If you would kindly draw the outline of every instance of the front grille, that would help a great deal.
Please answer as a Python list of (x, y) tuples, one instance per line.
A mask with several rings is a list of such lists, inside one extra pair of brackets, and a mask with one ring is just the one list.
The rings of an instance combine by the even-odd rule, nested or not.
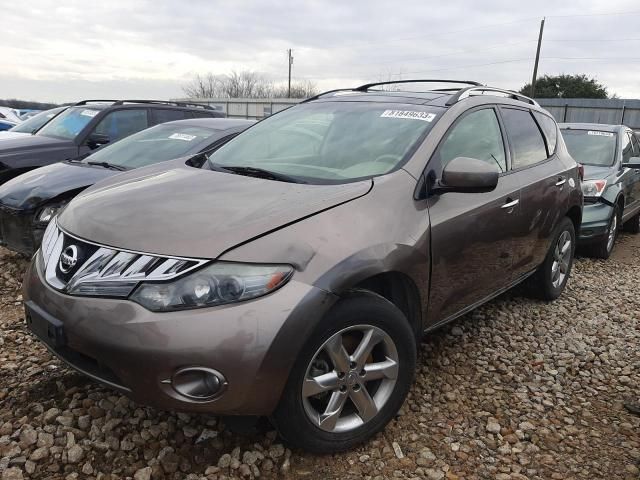
[(172, 257), (165, 257), (116, 249), (79, 239), (59, 228), (54, 218), (45, 232), (42, 243), (41, 253), (45, 278), (48, 284), (59, 290), (72, 295), (120, 297), (127, 297), (141, 281), (163, 281), (170, 280), (194, 270), (205, 264), (207, 260)]

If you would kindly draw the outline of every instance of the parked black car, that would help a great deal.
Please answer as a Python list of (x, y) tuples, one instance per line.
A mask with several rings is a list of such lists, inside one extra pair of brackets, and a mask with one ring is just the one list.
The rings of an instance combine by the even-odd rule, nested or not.
[(98, 181), (124, 171), (168, 160), (211, 151), (254, 123), (249, 120), (203, 118), (164, 123), (132, 135), (112, 145), (105, 146), (83, 160), (61, 162), (36, 169), (12, 179), (0, 187), (0, 244), (12, 250), (29, 255), (33, 254), (39, 246), (45, 229), (52, 217), (77, 194)]
[(625, 229), (633, 233), (640, 233), (640, 144), (630, 128), (623, 125), (612, 125), (577, 123), (565, 123), (560, 126), (567, 147), (573, 158), (584, 166), (584, 179), (582, 183), (585, 204), (578, 240), (584, 251), (595, 257), (608, 258), (612, 252), (619, 229), (623, 224)]
[(35, 135), (6, 140), (0, 143), (0, 184), (14, 177), (32, 169), (65, 160), (78, 158), (105, 144), (120, 139), (156, 124), (177, 120), (205, 117), (225, 117), (224, 113), (217, 111), (206, 105), (146, 100), (84, 100), (70, 107), (37, 131)]

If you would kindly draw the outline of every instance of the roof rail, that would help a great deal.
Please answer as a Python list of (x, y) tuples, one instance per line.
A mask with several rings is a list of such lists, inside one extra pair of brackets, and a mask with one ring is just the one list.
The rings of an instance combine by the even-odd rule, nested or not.
[(493, 93), (501, 93), (506, 97), (525, 102), (532, 105), (539, 106), (539, 104), (533, 99), (517, 92), (493, 87), (479, 86), (475, 86), (466, 88), (459, 91), (450, 98), (446, 103), (447, 107), (463, 99), (473, 96), (476, 91), (478, 95), (483, 95), (484, 92)]
[(85, 100), (75, 103), (74, 106), (86, 105), (90, 103), (112, 103), (112, 105), (122, 105), (126, 103), (139, 104), (155, 104), (176, 106), (185, 107), (195, 107), (210, 110), (215, 110), (212, 106), (204, 104), (187, 102), (175, 101), (151, 100), (125, 100), (103, 99), (92, 99), (88, 100)]
[(455, 80), (441, 79), (415, 79), (411, 80), (406, 80), (390, 81), (370, 83), (357, 87), (352, 90), (364, 92), (368, 91), (372, 87), (377, 86), (397, 84), (414, 83), (448, 83), (468, 85), (477, 86), (482, 86), (482, 84), (474, 81)]
[(306, 99), (299, 103), (304, 103), (316, 100), (325, 95), (333, 93), (349, 91), (352, 92), (355, 90), (351, 88), (345, 88), (341, 89), (336, 89), (323, 92), (320, 93)]

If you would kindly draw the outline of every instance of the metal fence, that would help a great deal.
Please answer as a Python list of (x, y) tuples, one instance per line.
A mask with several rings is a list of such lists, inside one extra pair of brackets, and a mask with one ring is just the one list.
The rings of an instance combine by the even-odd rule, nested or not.
[(230, 118), (256, 119), (260, 119), (290, 107), (300, 102), (302, 99), (291, 99), (287, 98), (273, 99), (252, 99), (242, 98), (226, 99), (204, 98), (189, 98), (187, 99), (172, 99), (175, 101), (182, 101), (195, 102), (209, 105), (220, 111), (224, 112)]
[[(606, 99), (547, 99), (541, 98), (536, 100), (555, 117), (558, 122), (580, 122), (614, 124), (624, 124), (636, 130), (640, 130), (640, 100)], [(232, 118), (260, 119), (299, 103), (300, 99), (248, 99), (244, 98), (230, 99), (200, 98), (190, 98), (188, 99), (174, 99), (179, 100), (208, 104)]]
[(558, 122), (572, 122), (591, 123), (614, 124), (623, 124), (635, 130), (640, 130), (640, 100), (618, 99), (554, 99), (536, 99), (541, 106), (547, 110), (555, 117)]

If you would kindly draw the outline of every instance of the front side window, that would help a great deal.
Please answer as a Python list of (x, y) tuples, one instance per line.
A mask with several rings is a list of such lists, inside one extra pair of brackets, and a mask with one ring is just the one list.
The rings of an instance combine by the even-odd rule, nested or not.
[(632, 132), (627, 132), (628, 135), (631, 143), (632, 149), (632, 157), (636, 157), (640, 156), (640, 144), (639, 144), (637, 139)]
[(516, 169), (533, 165), (547, 159), (547, 152), (544, 140), (540, 131), (530, 112), (526, 110), (507, 108), (503, 108), (502, 113), (504, 120), (505, 126), (512, 149), (513, 156), (512, 161), (512, 168)]
[(562, 129), (562, 134), (569, 153), (579, 164), (594, 166), (610, 166), (614, 163), (616, 144), (616, 134), (612, 132), (599, 131), (595, 130), (585, 130), (569, 129)]
[(621, 147), (622, 155), (622, 163), (628, 162), (633, 155), (632, 144), (629, 135), (623, 133), (622, 138), (622, 143)]
[(98, 124), (94, 130), (94, 133), (108, 136), (111, 142), (130, 135), (148, 127), (147, 114), (146, 109), (128, 109), (124, 110), (118, 110), (108, 113)]
[(71, 140), (75, 138), (89, 123), (92, 119), (100, 113), (100, 110), (88, 107), (72, 107), (61, 113), (54, 118), (37, 132), (36, 135), (48, 136)]
[(221, 167), (243, 167), (258, 168), (289, 176), (310, 183), (341, 183), (383, 174), (398, 168), (436, 122), (442, 109), (428, 106), (345, 101), (309, 103), (296, 106), (263, 120), (222, 147), (209, 157), (210, 163)]
[(83, 160), (84, 163), (95, 162), (105, 162), (129, 169), (136, 168), (176, 158), (200, 151), (221, 137), (221, 132), (206, 127), (170, 124), (161, 124), (134, 134), (115, 143), (102, 148)]
[(484, 161), (498, 166), (501, 172), (506, 172), (506, 164), (504, 144), (499, 124), (494, 110), (490, 108), (471, 112), (458, 121), (445, 137), (436, 155), (443, 167), (456, 157), (468, 157)]

